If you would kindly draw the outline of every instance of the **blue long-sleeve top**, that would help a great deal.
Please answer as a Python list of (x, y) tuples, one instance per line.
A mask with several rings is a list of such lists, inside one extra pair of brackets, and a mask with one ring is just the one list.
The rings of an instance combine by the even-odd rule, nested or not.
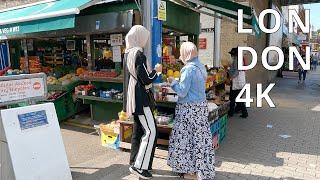
[(198, 56), (191, 61), (186, 64), (181, 70), (181, 76), (180, 81), (173, 81), (171, 84), (172, 89), (177, 93), (178, 97), (178, 102), (176, 103), (197, 103), (202, 102), (206, 100), (205, 87), (205, 83), (207, 78), (207, 74), (205, 66), (199, 61)]

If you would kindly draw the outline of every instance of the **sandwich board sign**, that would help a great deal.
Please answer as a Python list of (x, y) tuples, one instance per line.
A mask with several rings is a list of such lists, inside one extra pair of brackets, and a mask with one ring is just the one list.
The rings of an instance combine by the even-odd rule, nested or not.
[[(72, 178), (60, 130), (55, 108), (53, 103), (44, 103), (46, 104), (41, 104), (15, 108), (0, 110), (0, 117), (0, 180), (9, 180), (13, 179), (18, 180), (71, 180)], [(23, 75), (21, 80), (37, 78), (42, 82), (36, 82), (36, 89), (42, 89), (42, 84), (46, 84), (46, 80), (45, 76), (30, 75)], [(25, 86), (25, 91), (19, 91), (25, 96), (20, 96), (23, 100), (28, 99), (41, 99), (40, 94), (31, 93), (31, 94), (26, 93), (29, 88)], [(15, 95), (0, 103), (8, 104), (8, 101), (19, 102)], [(34, 84), (33, 81), (27, 85), (33, 88)], [(46, 88), (44, 88), (43, 92), (46, 94)], [(18, 81), (17, 77), (11, 77)]]

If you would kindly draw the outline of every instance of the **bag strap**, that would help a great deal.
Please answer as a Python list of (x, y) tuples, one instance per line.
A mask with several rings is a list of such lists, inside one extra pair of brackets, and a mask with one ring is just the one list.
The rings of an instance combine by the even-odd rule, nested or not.
[(135, 79), (139, 85), (140, 86), (146, 91), (147, 91), (146, 87), (134, 76), (128, 71), (129, 75)]

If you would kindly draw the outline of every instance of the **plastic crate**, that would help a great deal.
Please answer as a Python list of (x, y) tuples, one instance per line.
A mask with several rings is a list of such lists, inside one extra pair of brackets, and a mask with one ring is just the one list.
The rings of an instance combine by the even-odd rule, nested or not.
[(220, 120), (220, 128), (222, 128), (226, 126), (227, 125), (228, 117), (229, 116), (225, 115), (221, 117)]
[(226, 135), (226, 131), (227, 129), (225, 125), (223, 128), (220, 128), (219, 133), (219, 144), (221, 144), (221, 143), (224, 139)]
[(218, 133), (218, 132), (220, 128), (220, 121), (218, 120), (216, 121), (214, 121), (211, 125), (210, 130), (213, 135), (217, 133)]
[(219, 135), (217, 132), (213, 137), (213, 145), (215, 150), (219, 148)]

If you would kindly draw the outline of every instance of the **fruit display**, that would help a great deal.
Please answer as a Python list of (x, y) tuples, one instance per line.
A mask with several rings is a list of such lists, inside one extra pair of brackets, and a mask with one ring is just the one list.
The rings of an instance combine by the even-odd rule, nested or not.
[(59, 84), (59, 81), (57, 80), (58, 79), (52, 76), (48, 76), (47, 79), (47, 84), (50, 85), (55, 85)]
[(70, 84), (71, 83), (79, 80), (79, 78), (74, 74), (68, 74), (58, 79), (59, 83), (60, 81), (63, 86), (66, 85)]
[(56, 77), (52, 76), (48, 76), (47, 79), (47, 84), (50, 85), (60, 85), (64, 86), (68, 85), (73, 82), (77, 81), (80, 79), (74, 74), (68, 74), (58, 79)]
[(82, 78), (114, 78), (118, 76), (118, 75), (115, 70), (111, 70), (109, 71), (87, 71), (83, 72), (80, 76)]
[(86, 71), (84, 68), (77, 68), (76, 73), (76, 75), (80, 76), (81, 75)]
[(213, 68), (208, 71), (207, 83), (209, 83), (205, 85), (208, 87), (214, 86), (212, 85), (216, 84), (220, 84), (224, 82), (225, 82), (226, 78), (226, 71), (224, 69), (220, 68)]
[(78, 95), (88, 95), (91, 90), (95, 89), (95, 86), (91, 84), (87, 84), (89, 85), (82, 85), (75, 87), (75, 94)]
[(45, 74), (49, 74), (54, 70), (50, 67), (48, 67), (42, 66), (42, 72), (44, 72)]
[(5, 74), (6, 76), (17, 75), (24, 74), (24, 71), (17, 69), (11, 70), (13, 69), (8, 69)]
[[(38, 56), (29, 56), (28, 59), (29, 72), (32, 73), (40, 73), (42, 71), (40, 59)], [(26, 67), (26, 62), (24, 57), (20, 57), (20, 69), (25, 69)]]
[(126, 112), (122, 111), (118, 113), (119, 120), (124, 121), (130, 120), (129, 119), (129, 118)]

